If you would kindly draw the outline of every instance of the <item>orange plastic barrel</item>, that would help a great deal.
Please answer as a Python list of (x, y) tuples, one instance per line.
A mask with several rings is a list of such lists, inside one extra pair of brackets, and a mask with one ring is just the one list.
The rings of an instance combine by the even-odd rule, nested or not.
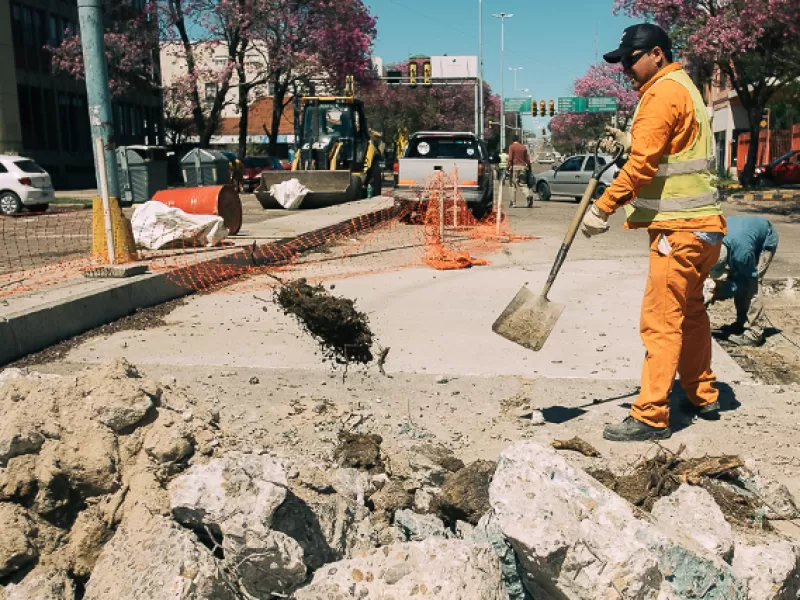
[(213, 215), (222, 217), (225, 225), (231, 236), (237, 234), (241, 228), (242, 222), (242, 204), (238, 193), (230, 186), (209, 186), (189, 188), (178, 188), (159, 191), (151, 198), (168, 206), (178, 208), (189, 214), (206, 215)]

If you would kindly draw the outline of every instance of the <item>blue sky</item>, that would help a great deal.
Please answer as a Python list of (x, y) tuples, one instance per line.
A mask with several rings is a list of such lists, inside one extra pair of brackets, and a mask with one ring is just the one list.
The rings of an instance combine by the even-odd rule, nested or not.
[[(483, 16), (484, 76), (496, 93), (500, 93), (500, 20), (491, 17), (492, 13), (513, 13), (514, 17), (506, 20), (505, 35), (506, 97), (514, 96), (514, 74), (508, 67), (524, 67), (517, 74), (519, 89), (529, 88), (529, 92), (516, 95), (548, 100), (570, 95), (573, 81), (584, 73), (604, 52), (617, 47), (623, 29), (634, 22), (626, 17), (612, 15), (613, 0), (483, 0)], [(443, 55), (478, 55), (478, 0), (364, 0), (378, 20), (378, 33), (374, 52), (388, 63), (401, 61), (414, 54)]]

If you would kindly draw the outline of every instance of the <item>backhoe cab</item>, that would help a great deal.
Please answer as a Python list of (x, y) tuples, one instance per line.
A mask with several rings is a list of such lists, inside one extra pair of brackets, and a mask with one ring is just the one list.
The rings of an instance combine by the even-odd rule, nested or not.
[[(370, 185), (374, 196), (380, 195), (382, 179), (379, 165), (380, 153), (380, 136), (369, 131), (362, 101), (350, 95), (342, 97), (306, 97), (301, 100), (302, 111), (301, 116), (298, 148), (290, 171), (263, 171), (261, 185), (255, 194), (264, 208), (281, 208), (270, 192), (271, 186), (295, 178), (311, 191), (303, 200), (302, 208), (316, 208), (364, 198)], [(348, 91), (352, 93), (352, 81), (348, 77)]]

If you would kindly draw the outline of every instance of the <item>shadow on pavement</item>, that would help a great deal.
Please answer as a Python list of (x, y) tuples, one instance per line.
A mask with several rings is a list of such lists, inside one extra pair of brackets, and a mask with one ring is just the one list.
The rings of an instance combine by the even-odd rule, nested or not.
[(546, 422), (554, 424), (561, 424), (588, 413), (586, 409), (596, 405), (612, 402), (635, 396), (639, 393), (640, 388), (638, 387), (626, 394), (607, 398), (597, 398), (588, 403), (575, 407), (553, 406), (541, 409), (543, 415)]

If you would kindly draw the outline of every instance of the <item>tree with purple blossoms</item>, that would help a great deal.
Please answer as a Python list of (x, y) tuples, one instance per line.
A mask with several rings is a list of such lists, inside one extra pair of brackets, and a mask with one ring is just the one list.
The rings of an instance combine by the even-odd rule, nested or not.
[[(590, 66), (586, 74), (576, 80), (574, 84), (574, 95), (582, 97), (613, 97), (617, 99), (618, 112), (617, 117), (619, 127), (624, 129), (632, 116), (638, 99), (638, 94), (632, 88), (630, 80), (624, 76), (621, 66), (603, 63)], [(552, 136), (552, 143), (559, 152), (574, 153), (585, 151), (589, 145), (603, 134), (606, 125), (611, 123), (611, 115), (602, 113), (560, 113), (552, 119), (549, 126)]]
[[(713, 65), (728, 78), (748, 116), (751, 138), (756, 141), (759, 137), (762, 114), (769, 100), (784, 87), (792, 84), (800, 75), (800, 0), (615, 0), (615, 11), (621, 11), (631, 16), (652, 19), (670, 33), (675, 49), (700, 72), (711, 73)], [(741, 179), (746, 184), (753, 184), (759, 144), (750, 144)]]

